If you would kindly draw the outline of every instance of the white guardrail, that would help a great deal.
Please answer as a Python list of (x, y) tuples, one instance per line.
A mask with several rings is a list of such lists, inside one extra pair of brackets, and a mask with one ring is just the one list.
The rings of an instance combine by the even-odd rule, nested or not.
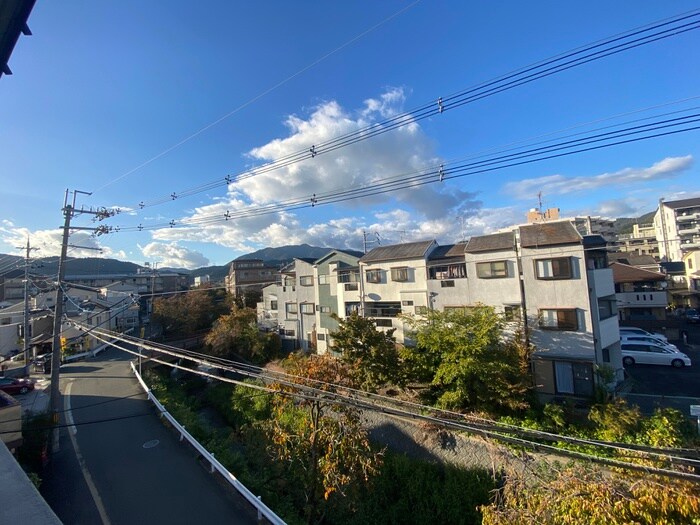
[(157, 408), (161, 416), (167, 419), (180, 434), (180, 441), (185, 439), (210, 463), (210, 472), (218, 471), (223, 477), (227, 481), (258, 511), (258, 520), (264, 518), (274, 525), (286, 525), (286, 523), (279, 517), (246, 487), (191, 435), (186, 430), (165, 408), (158, 400), (143, 380), (133, 362), (129, 363), (134, 374), (149, 398)]

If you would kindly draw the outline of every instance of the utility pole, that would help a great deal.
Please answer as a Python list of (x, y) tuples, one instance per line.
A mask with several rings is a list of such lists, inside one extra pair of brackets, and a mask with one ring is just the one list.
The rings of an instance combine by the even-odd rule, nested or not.
[(35, 250), (39, 248), (31, 248), (29, 238), (28, 236), (26, 247), (24, 282), (24, 309), (23, 332), (23, 352), (25, 360), (24, 375), (28, 376), (30, 372), (30, 354), (30, 336), (29, 313), (29, 276), (30, 256), (31, 250)]
[[(65, 276), (65, 261), (67, 252), (70, 230), (86, 230), (98, 234), (108, 232), (107, 227), (90, 228), (86, 227), (71, 227), (71, 220), (74, 216), (86, 213), (94, 215), (96, 219), (102, 220), (116, 213), (105, 209), (95, 210), (75, 209), (76, 199), (77, 194), (91, 195), (91, 193), (75, 190), (73, 192), (72, 205), (68, 201), (70, 191), (66, 189), (63, 208), (64, 220), (61, 252), (59, 260), (53, 323), (53, 335), (51, 369), (50, 402), (50, 408), (54, 425), (59, 423), (60, 404), (59, 373), (61, 361), (61, 333), (64, 295), (62, 286)], [(52, 446), (51, 450), (54, 454), (59, 451), (59, 435), (58, 428), (54, 427), (52, 431)]]

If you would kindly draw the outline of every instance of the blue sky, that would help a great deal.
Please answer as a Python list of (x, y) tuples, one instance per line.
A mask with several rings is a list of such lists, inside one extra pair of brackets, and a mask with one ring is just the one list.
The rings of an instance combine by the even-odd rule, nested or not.
[[(190, 268), (226, 262), (260, 247), (302, 243), (360, 249), (363, 231), (378, 233), (385, 243), (435, 238), (444, 244), (523, 221), (528, 209), (537, 206), (540, 190), (544, 207), (559, 207), (564, 215), (634, 216), (654, 209), (659, 198), (683, 198), (700, 194), (697, 131), (515, 167), (331, 205), (252, 216), (249, 210), (290, 198), (337, 191), (461, 159), (562, 130), (562, 134), (700, 106), (700, 29), (578, 67), (404, 126), (395, 131), (278, 170), (224, 185), (225, 178), (397, 115), (540, 60), (615, 34), (697, 8), (696, 2), (619, 1), (560, 2), (366, 1), (342, 2), (114, 1), (69, 0), (61, 2), (38, 1), (30, 18), (32, 37), (21, 37), (9, 62), (15, 75), (0, 77), (0, 141), (4, 158), (0, 170), (0, 253), (18, 253), (28, 234), (43, 256), (58, 254), (64, 189), (94, 192), (77, 200), (86, 207), (119, 206), (123, 212), (105, 222), (121, 231), (94, 238), (76, 231), (71, 243), (102, 248), (104, 257)], [(138, 205), (214, 181), (222, 182), (207, 190), (142, 209)], [(228, 210), (246, 217), (180, 227), (194, 217), (223, 217)], [(74, 219), (76, 225), (91, 226), (88, 216)], [(73, 249), (71, 255), (96, 255), (92, 251)], [(154, 227), (174, 220), (177, 227)]]

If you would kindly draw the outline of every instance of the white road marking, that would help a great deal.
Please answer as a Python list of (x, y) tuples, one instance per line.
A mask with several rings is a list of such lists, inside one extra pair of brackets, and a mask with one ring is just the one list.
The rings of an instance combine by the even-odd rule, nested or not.
[(66, 419), (69, 424), (69, 436), (84, 478), (95, 504), (103, 524), (104, 525), (112, 525), (107, 514), (100, 496), (81, 453), (75, 436), (77, 429), (75, 428), (70, 405), (70, 394), (73, 383), (73, 380), (67, 383), (64, 399), (64, 404)]

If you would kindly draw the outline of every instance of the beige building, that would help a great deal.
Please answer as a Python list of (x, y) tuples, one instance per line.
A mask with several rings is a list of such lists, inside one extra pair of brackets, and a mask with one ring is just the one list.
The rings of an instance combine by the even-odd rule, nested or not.
[(662, 261), (672, 261), (681, 262), (685, 253), (700, 249), (700, 197), (673, 201), (665, 201), (661, 198), (654, 220), (654, 226), (659, 247), (659, 256)]

